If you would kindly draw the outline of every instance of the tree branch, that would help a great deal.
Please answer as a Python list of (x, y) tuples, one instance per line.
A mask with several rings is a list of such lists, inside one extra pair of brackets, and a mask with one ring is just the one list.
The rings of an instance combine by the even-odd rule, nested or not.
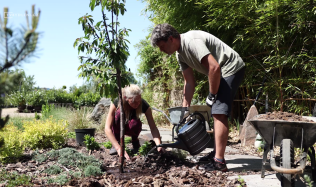
[(110, 40), (108, 30), (107, 31), (106, 19), (104, 18), (106, 18), (104, 13), (105, 12), (101, 10), (103, 16), (103, 20), (106, 31), (106, 39), (107, 39), (109, 44), (110, 44)]
[(113, 11), (114, 6), (113, 5), (113, 0), (112, 2), (112, 10), (111, 8), (112, 16), (112, 40), (114, 40), (114, 35), (113, 22), (113, 14), (114, 16)]
[(99, 40), (99, 37), (94, 28), (94, 26), (93, 28), (89, 22), (87, 22), (90, 28), (92, 28), (94, 33), (97, 37)]
[(16, 56), (11, 62), (7, 62), (13, 64), (14, 62), (14, 60), (15, 62), (28, 44), (30, 39), (31, 38), (28, 38), (25, 43)]

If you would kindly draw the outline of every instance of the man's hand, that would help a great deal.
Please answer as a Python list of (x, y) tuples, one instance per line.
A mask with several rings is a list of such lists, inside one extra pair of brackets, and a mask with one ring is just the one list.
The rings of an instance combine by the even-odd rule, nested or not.
[(206, 99), (206, 103), (209, 107), (213, 107), (212, 106), (216, 101), (217, 95), (215, 94), (209, 93), (208, 97)]
[(184, 121), (182, 120), (188, 117), (189, 115), (189, 111), (187, 107), (182, 107), (182, 109), (180, 117), (180, 122)]

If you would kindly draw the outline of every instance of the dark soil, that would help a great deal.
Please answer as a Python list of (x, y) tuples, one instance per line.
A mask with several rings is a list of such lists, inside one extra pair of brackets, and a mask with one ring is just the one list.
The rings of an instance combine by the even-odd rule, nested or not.
[[(236, 176), (258, 173), (261, 171), (249, 171), (241, 173), (239, 172), (207, 172), (198, 169), (198, 164), (186, 159), (182, 160), (170, 152), (166, 152), (165, 154), (154, 153), (149, 155), (147, 159), (141, 156), (134, 157), (132, 162), (125, 162), (124, 173), (119, 173), (119, 157), (109, 155), (109, 150), (102, 147), (97, 151), (93, 151), (91, 154), (102, 163), (102, 170), (106, 173), (101, 176), (84, 178), (73, 178), (64, 186), (152, 186), (156, 187), (165, 186), (233, 186), (237, 186), (241, 183), (237, 179), (228, 181), (227, 176)], [(25, 174), (31, 176), (34, 186), (59, 186), (55, 184), (48, 184), (48, 179), (56, 177), (56, 175), (50, 175), (43, 172), (46, 169), (53, 165), (58, 165), (57, 160), (51, 159), (41, 163), (39, 163), (32, 158), (33, 151), (29, 150), (25, 152), (25, 156), (13, 163), (5, 164), (0, 164), (0, 168), (4, 169), (10, 172), (16, 171), (20, 174)], [(88, 155), (89, 151), (84, 146), (78, 146), (74, 139), (69, 139), (65, 147), (75, 148), (79, 152)], [(97, 142), (104, 142), (108, 141), (104, 134), (96, 134), (95, 138)], [(234, 145), (245, 153), (245, 147), (238, 146), (238, 143), (230, 139), (230, 145)], [(74, 171), (76, 168), (71, 168), (61, 167), (66, 171)], [(46, 153), (52, 149), (39, 150), (38, 153)], [(249, 149), (249, 154), (255, 154), (252, 148)], [(126, 145), (131, 148), (130, 144)]]
[(283, 112), (277, 111), (279, 112), (268, 112), (267, 114), (263, 114), (258, 117), (258, 119), (267, 120), (276, 120), (293, 121), (310, 122), (315, 122), (311, 120), (309, 120), (293, 113)]

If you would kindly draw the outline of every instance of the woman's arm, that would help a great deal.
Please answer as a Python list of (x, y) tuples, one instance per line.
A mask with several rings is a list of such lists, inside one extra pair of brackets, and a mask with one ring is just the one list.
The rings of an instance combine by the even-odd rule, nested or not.
[(107, 137), (110, 141), (115, 149), (117, 150), (121, 147), (120, 146), (116, 139), (115, 138), (115, 137), (112, 131), (112, 127), (114, 123), (115, 118), (115, 114), (116, 108), (114, 104), (112, 103), (111, 103), (108, 114), (105, 126), (105, 133)]
[[(112, 131), (112, 127), (114, 123), (115, 117), (116, 108), (114, 104), (112, 103), (111, 103), (108, 114), (105, 126), (105, 133), (107, 137), (110, 141), (111, 142), (113, 147), (117, 150), (118, 155), (120, 155), (120, 151), (121, 147), (117, 141)], [(127, 160), (131, 160), (130, 159), (126, 151), (123, 152), (125, 152), (124, 154)]]
[(161, 140), (160, 134), (157, 127), (156, 127), (152, 114), (151, 108), (149, 107), (145, 113), (146, 119), (147, 117), (148, 124), (150, 128), (153, 138), (157, 146), (158, 145), (162, 143)]

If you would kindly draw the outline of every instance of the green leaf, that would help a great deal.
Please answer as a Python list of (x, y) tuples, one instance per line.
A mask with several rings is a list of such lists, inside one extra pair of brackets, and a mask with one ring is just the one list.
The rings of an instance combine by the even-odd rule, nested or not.
[(91, 9), (91, 11), (93, 11), (95, 7), (95, 1), (97, 0), (91, 0), (90, 3), (90, 5), (89, 5)]

